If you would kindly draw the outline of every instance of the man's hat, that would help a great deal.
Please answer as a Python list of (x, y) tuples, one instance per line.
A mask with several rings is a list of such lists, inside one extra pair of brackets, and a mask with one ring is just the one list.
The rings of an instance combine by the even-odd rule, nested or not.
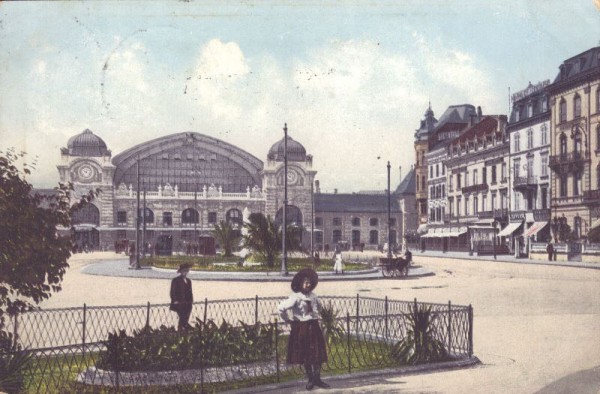
[(297, 292), (301, 291), (303, 282), (305, 278), (309, 278), (311, 283), (311, 288), (310, 286), (309, 292), (315, 289), (318, 283), (318, 275), (313, 269), (309, 268), (304, 268), (296, 273), (292, 280), (291, 285), (292, 291)]
[(185, 263), (180, 265), (178, 270), (176, 271), (179, 273), (180, 273), (185, 270), (188, 271), (190, 270), (191, 266), (189, 263)]

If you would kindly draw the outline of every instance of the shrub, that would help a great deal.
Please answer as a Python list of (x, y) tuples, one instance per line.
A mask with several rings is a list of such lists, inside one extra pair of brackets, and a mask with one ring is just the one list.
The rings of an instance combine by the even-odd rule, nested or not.
[(327, 305), (323, 305), (321, 309), (320, 314), (324, 337), (329, 344), (336, 342), (344, 338), (344, 331), (343, 327), (338, 319), (338, 313), (333, 306), (330, 301)]
[(436, 339), (434, 331), (435, 327), (434, 323), (438, 316), (431, 312), (431, 306), (413, 304), (411, 311), (407, 316), (409, 326), (406, 337), (399, 341), (392, 347), (391, 354), (394, 359), (403, 363), (410, 364), (417, 364), (447, 360), (449, 356), (443, 344), (440, 340)]
[(194, 369), (204, 367), (240, 364), (264, 360), (272, 356), (274, 349), (274, 327), (259, 323), (251, 325), (240, 322), (241, 327), (235, 327), (223, 321), (219, 326), (212, 319), (205, 322), (197, 319), (194, 328), (183, 332), (177, 331), (172, 327), (162, 326), (158, 329), (146, 328), (136, 331), (130, 336), (123, 331), (110, 334), (105, 344), (107, 350), (102, 354), (97, 366), (102, 369), (125, 371), (152, 371)]

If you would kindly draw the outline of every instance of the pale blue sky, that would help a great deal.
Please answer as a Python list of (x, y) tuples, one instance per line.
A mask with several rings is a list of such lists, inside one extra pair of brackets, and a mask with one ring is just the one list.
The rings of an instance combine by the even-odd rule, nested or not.
[(195, 131), (232, 143), (265, 161), (268, 148), (282, 136), (283, 123), (287, 121), (290, 134), (311, 152), (323, 191), (349, 191), (386, 188), (386, 161), (393, 163), (392, 184), (398, 183), (400, 165), (405, 175), (414, 160), (413, 134), (430, 100), (437, 117), (450, 105), (466, 103), (482, 106), (484, 114), (508, 113), (508, 86), (513, 92), (525, 88), (529, 81), (553, 80), (561, 61), (600, 44), (600, 12), (596, 0), (534, 0), (490, 1), (382, 1), (288, 2), (155, 1), (151, 2), (50, 2), (0, 3), (0, 148), (17, 147), (40, 159), (31, 181), (36, 187), (52, 187), (59, 181), (56, 166), (69, 137), (89, 128), (105, 140), (113, 155), (142, 142), (172, 133)]

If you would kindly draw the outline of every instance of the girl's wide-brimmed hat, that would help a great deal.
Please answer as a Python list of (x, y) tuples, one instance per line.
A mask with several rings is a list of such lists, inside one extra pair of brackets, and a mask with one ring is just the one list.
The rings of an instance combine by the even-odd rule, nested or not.
[(179, 273), (180, 273), (185, 270), (185, 271), (189, 271), (191, 267), (191, 264), (187, 263), (185, 263), (180, 265), (178, 270), (176, 271)]
[(309, 268), (304, 268), (296, 273), (292, 280), (291, 285), (292, 291), (297, 292), (301, 291), (303, 282), (305, 278), (309, 278), (311, 283), (310, 291), (314, 290), (318, 283), (318, 275), (313, 269)]

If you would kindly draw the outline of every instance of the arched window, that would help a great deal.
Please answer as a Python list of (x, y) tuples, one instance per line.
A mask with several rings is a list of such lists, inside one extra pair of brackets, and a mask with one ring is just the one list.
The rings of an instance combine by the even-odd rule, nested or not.
[(566, 156), (567, 154), (567, 138), (565, 134), (561, 134), (560, 139), (560, 156)]
[(378, 218), (370, 218), (369, 222), (370, 226), (378, 226)]
[(533, 147), (533, 129), (531, 128), (529, 129), (528, 129), (527, 133), (528, 149), (534, 148)]
[(72, 224), (76, 225), (79, 224), (92, 224), (98, 226), (100, 225), (100, 215), (99, 210), (94, 204), (85, 202), (77, 211), (73, 212), (72, 219)]
[(142, 215), (143, 209), (140, 209), (138, 212), (138, 218), (139, 216), (141, 220), (147, 224), (150, 223), (154, 223), (154, 214), (152, 210), (148, 208), (146, 208), (145, 211), (145, 215)]
[(379, 234), (377, 230), (371, 230), (369, 234), (369, 244), (373, 244), (372, 245), (380, 243), (379, 242)]
[(582, 135), (578, 134), (574, 137), (574, 152), (576, 156), (582, 151), (581, 140), (581, 136)]
[(358, 245), (361, 243), (360, 240), (360, 230), (352, 230), (352, 245)]
[(581, 116), (581, 98), (577, 93), (574, 98), (574, 117), (576, 118)]
[(360, 223), (361, 221), (359, 217), (353, 217), (352, 220), (352, 226), (360, 226)]
[(226, 221), (235, 227), (238, 226), (242, 226), (243, 224), (243, 220), (242, 213), (239, 209), (235, 208), (231, 209), (226, 212)]
[[(299, 208), (293, 205), (288, 205), (286, 211), (286, 221), (287, 225), (298, 226), (303, 226), (303, 220), (302, 213)], [(279, 227), (283, 220), (283, 208), (280, 208), (277, 213), (275, 219), (275, 224)]]
[(199, 222), (199, 216), (198, 211), (192, 208), (188, 208), (183, 211), (181, 216), (182, 224), (198, 224)]
[(561, 99), (559, 106), (559, 122), (565, 122), (567, 119), (567, 106), (565, 98)]

